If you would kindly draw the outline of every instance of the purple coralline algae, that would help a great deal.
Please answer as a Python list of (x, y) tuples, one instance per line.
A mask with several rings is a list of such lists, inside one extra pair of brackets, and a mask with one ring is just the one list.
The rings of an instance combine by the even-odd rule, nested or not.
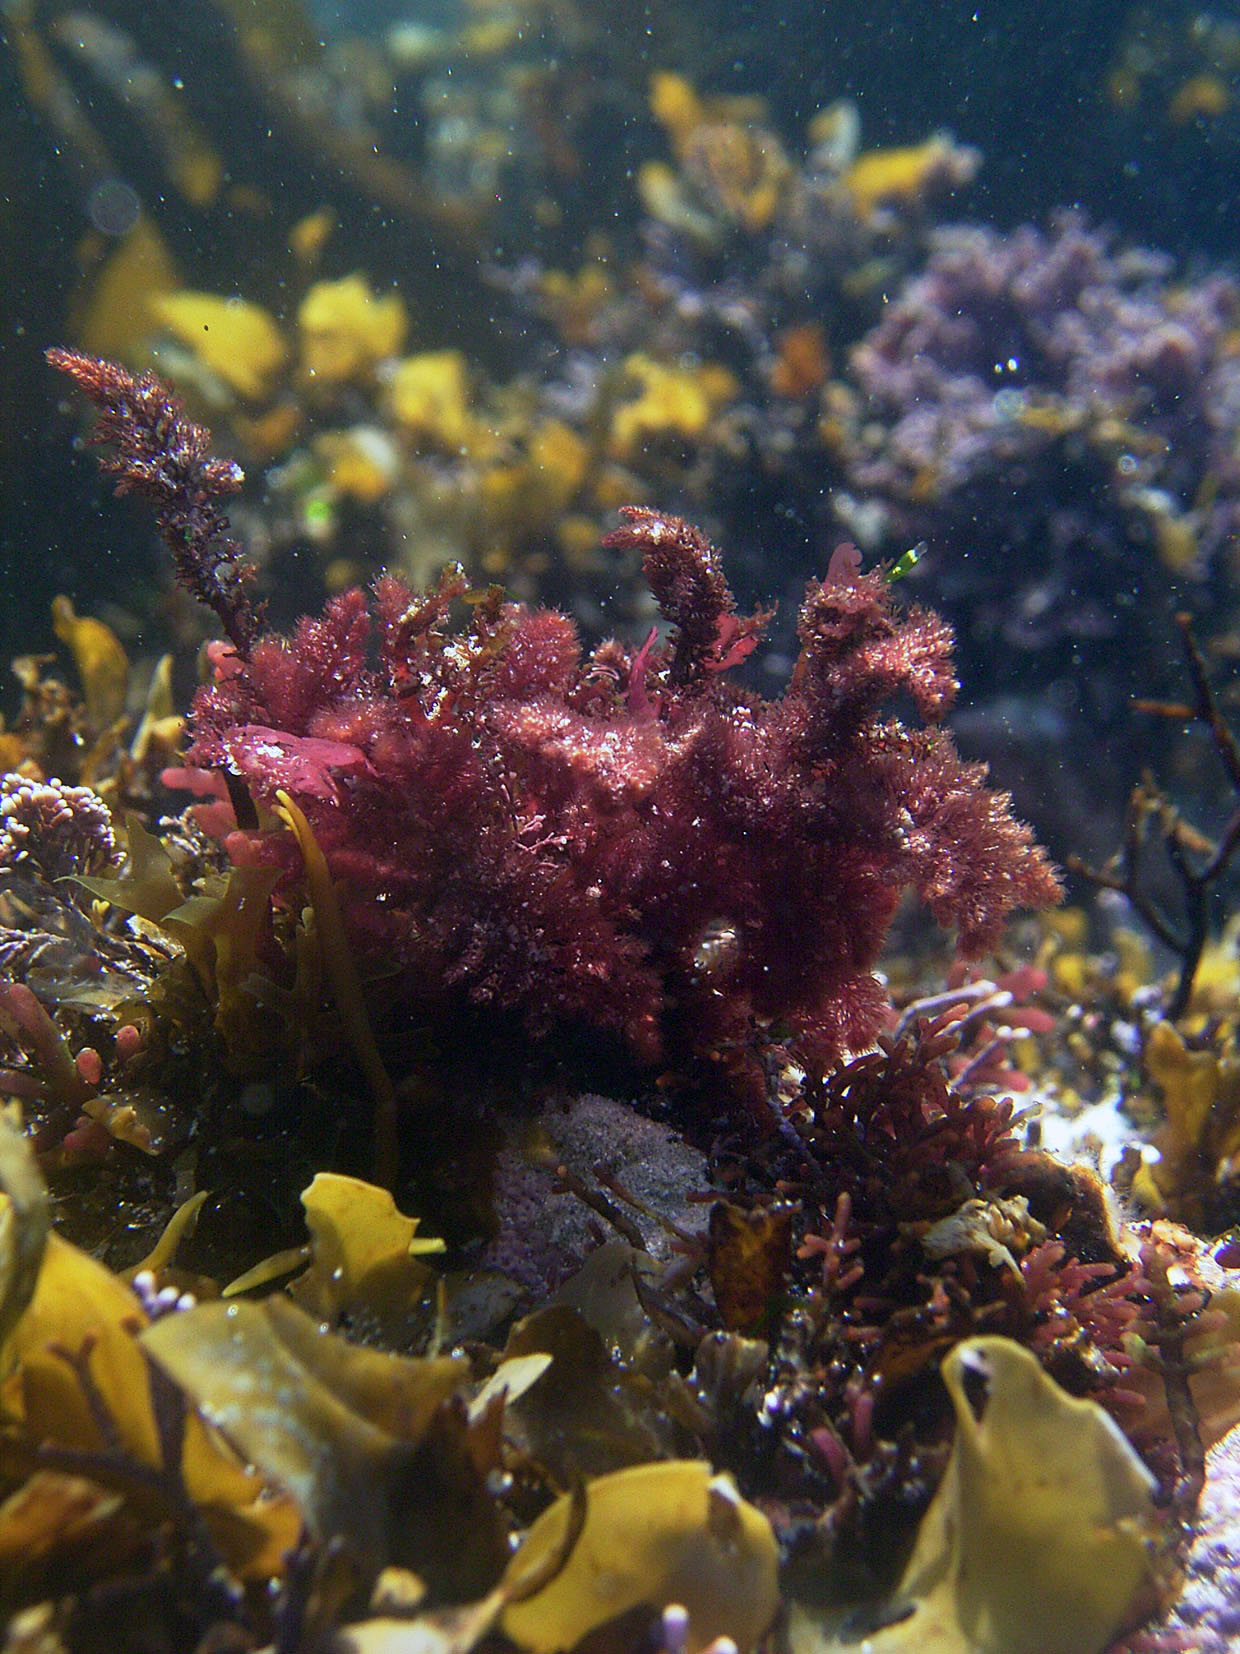
[(850, 496), (843, 515), (865, 520), (885, 549), (927, 540), (939, 598), (946, 598), (967, 635), (996, 633), (1008, 647), (1039, 648), (1064, 636), (1090, 636), (1121, 630), (1130, 601), (1155, 584), (1156, 570), (1203, 586), (1240, 525), (1240, 468), (1234, 438), (1240, 415), (1240, 356), (1235, 349), (1240, 290), (1225, 276), (1178, 283), (1166, 257), (1141, 249), (1122, 250), (1075, 215), (1065, 214), (1046, 233), (1027, 225), (1005, 235), (984, 227), (956, 226), (933, 232), (927, 268), (903, 287), (880, 322), (851, 353), (850, 368), (861, 393), (841, 445)]
[(100, 872), (115, 861), (117, 854), (109, 812), (100, 797), (89, 787), (68, 785), (56, 779), (35, 780), (16, 773), (0, 774), (0, 871), (8, 873), (20, 867), (37, 870), (48, 881), (75, 874)]

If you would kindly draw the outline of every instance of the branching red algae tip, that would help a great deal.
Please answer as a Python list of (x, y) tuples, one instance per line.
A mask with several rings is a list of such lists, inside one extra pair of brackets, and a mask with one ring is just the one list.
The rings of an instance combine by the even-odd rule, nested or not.
[[(263, 632), (215, 494), (235, 490), (235, 470), (207, 458), (204, 435), (156, 380), (65, 351), (51, 357), (104, 410), (99, 432), (120, 487), (153, 498), (183, 581), (213, 605), (233, 645), (215, 652), (215, 679), (194, 700), (188, 763), (242, 780), (257, 803), (273, 810), (282, 791), (303, 811), (341, 894), (346, 930), (362, 973), (380, 970), (420, 1012), (467, 1001), (517, 1012), (534, 1035), (574, 1022), (618, 1035), (640, 1062), (694, 1062), (726, 1050), (745, 1054), (776, 1021), (812, 1070), (872, 1040), (886, 1004), (873, 969), (902, 889), (911, 887), (968, 953), (987, 949), (1014, 908), (1054, 902), (1059, 887), (1046, 858), (977, 765), (963, 763), (938, 721), (956, 694), (950, 628), (924, 608), (896, 609), (889, 581), (841, 546), (823, 580), (810, 582), (798, 618), (799, 653), (784, 696), (767, 700), (739, 685), (733, 672), (760, 643), (769, 614), (739, 615), (714, 546), (684, 520), (634, 507), (605, 544), (638, 552), (666, 628), (637, 647), (610, 639), (586, 652), (568, 616), (471, 592), (459, 567), (419, 596), (394, 575), (336, 597), (287, 637)], [(274, 862), (299, 875), (301, 858), (290, 836), (233, 826), (224, 839), (233, 860)], [(909, 700), (926, 726), (910, 728), (888, 710), (895, 696)], [(177, 486), (197, 492), (192, 511), (176, 506)]]

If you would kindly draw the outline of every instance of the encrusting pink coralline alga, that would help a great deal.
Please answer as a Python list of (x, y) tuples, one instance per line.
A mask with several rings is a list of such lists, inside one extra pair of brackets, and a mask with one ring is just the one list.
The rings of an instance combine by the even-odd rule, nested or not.
[[(585, 653), (568, 617), (470, 593), (459, 569), (419, 596), (393, 576), (336, 598), (287, 637), (255, 634), (244, 584), (233, 574), (213, 602), (235, 647), (217, 646), (215, 681), (193, 703), (189, 764), (238, 777), (263, 806), (284, 790), (306, 815), (336, 884), (359, 971), (385, 977), (390, 995), (425, 1014), (466, 1002), (516, 1011), (535, 1035), (572, 1023), (620, 1035), (641, 1062), (688, 1061), (771, 1037), (791, 1039), (802, 1061), (818, 1069), (873, 1038), (885, 1006), (873, 968), (902, 889), (912, 887), (968, 953), (992, 945), (1013, 908), (1053, 902), (1059, 891), (1048, 862), (976, 765), (963, 764), (944, 730), (908, 727), (886, 709), (900, 695), (932, 724), (955, 694), (949, 628), (927, 610), (896, 610), (889, 582), (840, 547), (824, 580), (810, 584), (798, 618), (799, 655), (783, 698), (769, 701), (737, 685), (730, 671), (758, 646), (767, 616), (740, 617), (713, 547), (685, 521), (634, 507), (608, 543), (638, 550), (669, 635), (636, 648), (611, 640)], [(168, 496), (151, 485), (151, 384), (91, 359), (57, 353), (61, 365), (103, 409), (102, 436), (119, 450), (108, 463), (132, 491)], [(292, 836), (235, 829), (225, 840), (233, 859), (301, 865)], [(160, 386), (160, 431), (204, 466), (205, 445)], [(217, 513), (203, 552), (209, 575), (223, 529)], [(126, 467), (126, 441), (141, 461)]]

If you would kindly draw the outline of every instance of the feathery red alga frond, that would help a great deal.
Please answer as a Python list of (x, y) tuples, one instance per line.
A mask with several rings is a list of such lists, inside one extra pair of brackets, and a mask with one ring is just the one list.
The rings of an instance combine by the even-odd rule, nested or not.
[(90, 440), (113, 445), (115, 452), (100, 459), (101, 467), (118, 478), (117, 494), (137, 493), (155, 505), (160, 535), (172, 556), (178, 577), (194, 596), (214, 610), (228, 638), (244, 655), (262, 630), (262, 611), (247, 591), (254, 574), (236, 541), (230, 537), (228, 520), (218, 502), (238, 492), (243, 479), (239, 466), (210, 456), (210, 432), (187, 419), (181, 405), (154, 374), (133, 375), (120, 365), (76, 351), (54, 348), (44, 353), (50, 365), (69, 376), (101, 413)]
[[(932, 717), (951, 699), (950, 632), (932, 614), (896, 612), (887, 582), (875, 575), (813, 585), (801, 613), (801, 654), (787, 695), (769, 702), (732, 685), (727, 670), (754, 647), (765, 617), (739, 620), (715, 550), (694, 528), (651, 511), (630, 512), (618, 539), (641, 550), (672, 638), (635, 649), (610, 641), (584, 657), (570, 620), (491, 597), (454, 631), (449, 613), (461, 579), (450, 571), (437, 593), (417, 598), (388, 576), (372, 610), (357, 592), (333, 600), (321, 621), (302, 621), (292, 642), (269, 636), (195, 703), (192, 762), (229, 768), (266, 804), (284, 786), (304, 810), (345, 893), (347, 920), (364, 968), (399, 969), (410, 1001), (468, 1000), (518, 1011), (535, 1033), (572, 1021), (621, 1034), (641, 1060), (685, 1060), (745, 1049), (775, 1026), (792, 1030), (804, 1059), (818, 1067), (872, 1039), (884, 1006), (873, 968), (902, 886), (912, 885), (970, 949), (989, 943), (1014, 907), (1054, 901), (1058, 886), (1042, 854), (942, 732), (909, 730), (881, 709), (899, 691)], [(237, 853), (280, 856), (280, 844), (245, 839)]]
[[(102, 411), (96, 436), (117, 450), (105, 463), (126, 490), (151, 498), (183, 583), (215, 609), (235, 647), (194, 703), (190, 762), (237, 776), (269, 810), (283, 791), (300, 808), (344, 897), (346, 926), (362, 970), (382, 971), (398, 997), (425, 1014), (461, 1001), (518, 1012), (535, 1034), (571, 1022), (621, 1035), (640, 1060), (744, 1062), (756, 1043), (791, 1033), (803, 1061), (816, 1070), (873, 1039), (885, 1005), (873, 968), (902, 889), (911, 886), (970, 951), (990, 944), (1014, 908), (1054, 901), (1059, 889), (1045, 858), (976, 765), (962, 765), (946, 732), (907, 728), (884, 708), (903, 693), (925, 720), (938, 719), (954, 696), (950, 629), (927, 610), (899, 611), (881, 574), (860, 575), (855, 552), (838, 551), (824, 581), (810, 583), (798, 620), (799, 656), (783, 699), (766, 700), (735, 686), (728, 673), (757, 647), (769, 615), (739, 616), (715, 547), (691, 524), (647, 508), (627, 508), (609, 543), (638, 551), (670, 636), (635, 648), (610, 639), (585, 656), (570, 619), (487, 595), (456, 628), (451, 617), (466, 577), (454, 568), (422, 597), (386, 576), (370, 602), (357, 590), (332, 599), (320, 619), (303, 618), (291, 639), (259, 635), (260, 617), (245, 588), (248, 572), (218, 504), (241, 480), (157, 380), (71, 351), (48, 352)], [(234, 856), (298, 863), (291, 840), (239, 831), (228, 842)]]

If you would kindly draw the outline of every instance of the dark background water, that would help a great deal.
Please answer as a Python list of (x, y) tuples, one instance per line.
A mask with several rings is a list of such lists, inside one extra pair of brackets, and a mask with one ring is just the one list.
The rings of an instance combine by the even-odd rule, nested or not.
[[(1043, 217), (1056, 205), (1081, 204), (1095, 217), (1113, 222), (1135, 238), (1183, 252), (1234, 253), (1238, 155), (1233, 141), (1218, 134), (1205, 143), (1199, 130), (1170, 135), (1165, 125), (1117, 119), (1105, 85), (1120, 36), (1137, 12), (1126, 0), (1043, 0), (1039, 3), (939, 3), (919, 6), (888, 0), (857, 6), (838, 6), (828, 3), (781, 7), (776, 19), (762, 6), (739, 6), (761, 39), (759, 76), (769, 75), (781, 108), (794, 121), (841, 94), (857, 99), (868, 142), (908, 142), (939, 126), (982, 149), (987, 160), (969, 202), (970, 213), (1003, 225)], [(1165, 0), (1157, 8), (1163, 25), (1192, 17), (1200, 8)]]

